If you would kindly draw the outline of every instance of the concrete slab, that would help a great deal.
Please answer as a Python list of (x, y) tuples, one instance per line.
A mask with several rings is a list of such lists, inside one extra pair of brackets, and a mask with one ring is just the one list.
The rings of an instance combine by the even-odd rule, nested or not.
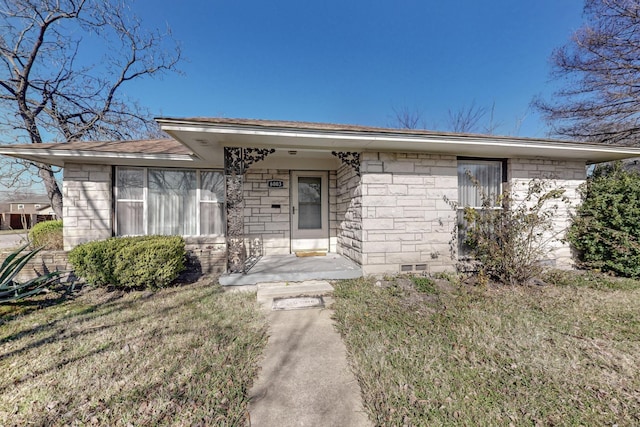
[(300, 282), (308, 280), (334, 280), (358, 278), (362, 276), (362, 269), (354, 263), (338, 254), (329, 253), (325, 256), (309, 257), (297, 257), (293, 254), (265, 256), (258, 261), (248, 273), (227, 274), (220, 276), (219, 283), (224, 286), (238, 286), (253, 285), (266, 282)]
[(18, 248), (26, 243), (28, 239), (28, 235), (27, 232), (20, 232), (22, 233), (0, 234), (0, 250), (6, 251), (10, 251)]
[(295, 297), (290, 297), (274, 298), (272, 304), (272, 310), (294, 310), (299, 309), (320, 308), (324, 308), (325, 306), (324, 300), (322, 296), (299, 296)]
[(313, 281), (295, 282), (279, 282), (261, 283), (257, 284), (257, 301), (262, 305), (269, 308), (274, 298), (279, 298), (305, 296), (325, 296), (333, 294), (333, 288), (329, 282), (318, 280)]
[(331, 315), (332, 311), (327, 309), (308, 309), (288, 311), (271, 311), (269, 315), (270, 334), (259, 377), (250, 391), (249, 415), (251, 427), (292, 426), (372, 426), (363, 409), (359, 385), (348, 367), (345, 347), (335, 328)]

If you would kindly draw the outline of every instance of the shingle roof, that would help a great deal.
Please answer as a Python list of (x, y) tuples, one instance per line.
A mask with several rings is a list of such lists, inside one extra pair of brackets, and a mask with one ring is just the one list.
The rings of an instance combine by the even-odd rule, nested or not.
[(563, 142), (580, 143), (575, 141), (557, 140), (546, 138), (537, 138), (491, 135), (470, 133), (462, 133), (430, 130), (424, 129), (410, 129), (368, 126), (360, 125), (294, 121), (254, 119), (210, 117), (175, 118), (165, 117), (156, 117), (155, 120), (161, 122), (165, 121), (174, 123), (178, 123), (182, 122), (190, 124), (200, 123), (205, 125), (252, 126), (268, 129), (291, 129), (315, 131), (340, 132), (348, 132), (397, 135), (432, 136), (471, 137), (496, 140), (504, 139), (542, 142), (546, 141), (553, 142)]
[(13, 145), (13, 147), (18, 147), (25, 150), (39, 150), (43, 148), (64, 151), (86, 151), (111, 153), (134, 153), (157, 154), (182, 154), (187, 155), (192, 154), (190, 150), (174, 139), (151, 139), (147, 140), (113, 141), (67, 142), (69, 143), (53, 143), (33, 144)]

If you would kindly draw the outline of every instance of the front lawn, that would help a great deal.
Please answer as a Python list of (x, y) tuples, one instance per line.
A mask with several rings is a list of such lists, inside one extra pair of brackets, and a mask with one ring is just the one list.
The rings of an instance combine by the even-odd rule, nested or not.
[(336, 286), (335, 318), (348, 348), (350, 361), (361, 386), (367, 411), (377, 425), (473, 425), (536, 426), (559, 425), (640, 425), (640, 281), (606, 279), (600, 276), (557, 273), (546, 278), (555, 285), (516, 287), (493, 286), (486, 289), (439, 280), (434, 283), (420, 279), (417, 286), (407, 277), (376, 281), (363, 279), (339, 282)]
[(164, 289), (159, 291), (109, 292), (102, 288), (84, 288), (74, 300), (55, 301), (55, 292), (39, 299), (40, 308), (33, 307), (33, 300), (0, 307), (0, 425), (204, 425), (240, 425), (244, 423), (247, 403), (247, 392), (257, 371), (258, 359), (267, 341), (265, 316), (256, 306), (255, 293), (223, 293), (220, 286), (202, 282), (196, 284)]

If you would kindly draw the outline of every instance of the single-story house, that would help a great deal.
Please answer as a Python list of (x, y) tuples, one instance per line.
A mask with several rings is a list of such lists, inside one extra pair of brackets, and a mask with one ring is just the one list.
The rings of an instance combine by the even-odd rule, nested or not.
[[(218, 118), (156, 118), (171, 139), (0, 146), (0, 154), (63, 167), (63, 196), (64, 246), (68, 250), (83, 242), (123, 235), (176, 234), (185, 236), (190, 247), (202, 258), (207, 271), (238, 272), (254, 256), (327, 251), (342, 255), (360, 266), (364, 274), (396, 273), (406, 271), (435, 272), (454, 269), (457, 260), (452, 238), (459, 215), (450, 203), (478, 205), (478, 197), (467, 176), (467, 170), (479, 179), (486, 192), (499, 192), (504, 184), (519, 185), (535, 178), (552, 178), (555, 185), (562, 186), (574, 206), (579, 203), (578, 186), (585, 181), (588, 164), (640, 156), (640, 149), (543, 139), (464, 134), (316, 123)], [(568, 245), (557, 240), (548, 260), (561, 268), (573, 265)], [(560, 234), (567, 226), (570, 214), (566, 210), (555, 217), (554, 226)]]
[(12, 199), (4, 203), (0, 204), (0, 229), (4, 230), (11, 229), (29, 229), (39, 222), (55, 219), (55, 214), (48, 199), (44, 196), (36, 196), (23, 199)]

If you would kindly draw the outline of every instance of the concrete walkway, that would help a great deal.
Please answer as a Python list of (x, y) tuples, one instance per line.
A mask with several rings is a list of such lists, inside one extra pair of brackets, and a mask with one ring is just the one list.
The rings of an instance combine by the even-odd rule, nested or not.
[(21, 246), (26, 243), (28, 236), (28, 232), (19, 232), (21, 233), (0, 234), (0, 250), (7, 251), (15, 249)]
[[(363, 409), (359, 385), (348, 367), (345, 347), (331, 319), (332, 310), (324, 308), (314, 308), (272, 311), (270, 303), (265, 303), (265, 297), (260, 295), (260, 284), (257, 292), (269, 314), (270, 334), (259, 377), (250, 391), (249, 415), (252, 427), (291, 426), (371, 426)], [(273, 285), (268, 287), (273, 293)], [(295, 292), (299, 296), (299, 288)]]

